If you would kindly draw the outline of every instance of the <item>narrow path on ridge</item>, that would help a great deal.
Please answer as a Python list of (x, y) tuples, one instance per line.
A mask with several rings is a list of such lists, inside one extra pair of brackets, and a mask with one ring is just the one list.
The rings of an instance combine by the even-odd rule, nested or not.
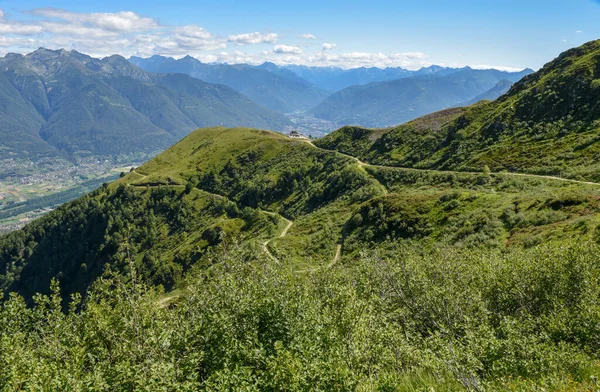
[[(408, 167), (394, 166), (378, 165), (367, 163), (356, 157), (334, 150), (330, 150), (316, 146), (311, 140), (305, 140), (306, 143), (317, 149), (324, 151), (338, 154), (351, 159), (357, 162), (359, 166), (363, 167), (367, 166), (370, 167), (386, 169), (407, 170), (426, 172), (440, 173), (461, 174), (482, 175), (482, 172), (456, 171), (446, 170), (424, 169)], [(524, 173), (504, 172), (503, 173), (493, 172), (492, 175), (501, 175), (547, 179), (580, 184), (600, 186), (600, 183), (596, 182), (576, 180), (560, 177), (544, 175), (540, 175)]]

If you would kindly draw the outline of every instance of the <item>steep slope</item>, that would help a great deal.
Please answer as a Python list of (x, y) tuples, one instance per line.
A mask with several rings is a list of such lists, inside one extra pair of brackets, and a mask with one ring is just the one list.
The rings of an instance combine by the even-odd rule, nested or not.
[(311, 111), (315, 116), (341, 124), (348, 124), (372, 127), (384, 127), (406, 122), (423, 115), (460, 104), (473, 98), (492, 88), (500, 81), (505, 79), (515, 82), (530, 71), (511, 73), (494, 70), (473, 70), (468, 68), (445, 76), (431, 75), (411, 77), (402, 79), (347, 88), (332, 95)]
[(26, 56), (10, 54), (0, 60), (2, 71), (0, 75), (2, 112), (0, 119), (0, 158), (27, 158), (35, 160), (50, 156), (65, 156), (73, 160), (83, 156), (118, 156), (143, 153), (148, 154), (164, 149), (197, 127), (222, 124), (231, 126), (244, 124), (281, 130), (290, 123), (284, 116), (260, 107), (244, 96), (225, 86), (209, 84), (185, 75), (154, 75), (137, 68), (120, 56), (113, 56), (100, 60), (75, 52), (55, 51), (40, 49)]
[(288, 70), (278, 67), (273, 64), (267, 63), (257, 67), (245, 64), (232, 65), (226, 64), (205, 64), (194, 58), (188, 56), (178, 60), (171, 58), (159, 56), (153, 56), (147, 59), (136, 57), (129, 58), (132, 63), (149, 72), (164, 73), (183, 73), (206, 82), (226, 85), (245, 95), (257, 103), (273, 110), (285, 113), (310, 109), (322, 101), (328, 94)]
[[(60, 276), (66, 292), (83, 291), (107, 268), (123, 272), (131, 260), (139, 270), (139, 279), (172, 288), (192, 265), (211, 265), (215, 247), (235, 241), (257, 246), (280, 233), (278, 227), (285, 224), (279, 213), (295, 222), (279, 250), (272, 251), (278, 259), (286, 255), (300, 261), (330, 261), (334, 256), (343, 224), (349, 217), (348, 206), (367, 199), (377, 194), (380, 185), (364, 171), (356, 167), (351, 159), (317, 149), (305, 142), (297, 141), (273, 132), (244, 129), (211, 128), (199, 130), (117, 182), (58, 209), (25, 228), (0, 239), (0, 271), (6, 271), (0, 279), (0, 287), (24, 293), (27, 297), (47, 286), (50, 278)], [(289, 236), (293, 243), (284, 245)]]
[(351, 129), (342, 129), (319, 141), (319, 145), (327, 148), (344, 150), (349, 145), (357, 145), (353, 152), (365, 160), (375, 163), (409, 167), (480, 171), (487, 164), (494, 172), (503, 170), (556, 175), (593, 180), (600, 179), (600, 168), (598, 164), (600, 121), (600, 41), (592, 41), (580, 47), (567, 51), (535, 73), (526, 77), (514, 85), (509, 92), (494, 102), (481, 103), (468, 108), (457, 117), (449, 116), (442, 124), (435, 127), (419, 126), (426, 121), (420, 120), (383, 131), (367, 131), (355, 132)]

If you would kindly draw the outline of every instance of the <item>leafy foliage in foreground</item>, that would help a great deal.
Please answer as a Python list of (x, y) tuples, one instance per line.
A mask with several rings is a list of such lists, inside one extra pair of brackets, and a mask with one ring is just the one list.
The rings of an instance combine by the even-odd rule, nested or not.
[(259, 239), (275, 230), (277, 220), (250, 209), (239, 209), (232, 203), (195, 190), (186, 193), (183, 188), (160, 187), (155, 189), (138, 189), (122, 186), (112, 189), (105, 187), (57, 210), (29, 225), (25, 229), (0, 238), (0, 269), (6, 272), (0, 277), (0, 286), (4, 292), (16, 290), (29, 300), (36, 292), (47, 292), (51, 278), (60, 278), (65, 293), (85, 293), (88, 287), (108, 268), (121, 272), (129, 266), (124, 260), (133, 259), (140, 281), (169, 288), (173, 287), (193, 264), (201, 264), (208, 249), (219, 244), (225, 236), (245, 236)]
[(353, 127), (342, 128), (317, 142), (322, 147), (349, 153), (371, 163), (396, 166), (450, 170), (479, 171), (486, 165), (493, 171), (503, 170), (562, 176), (596, 181), (600, 180), (599, 152), (600, 108), (600, 41), (592, 41), (580, 47), (567, 51), (535, 73), (524, 78), (513, 86), (509, 92), (494, 102), (481, 103), (464, 109), (427, 116), (397, 127), (385, 130), (371, 130)]
[(166, 298), (136, 281), (133, 268), (125, 276), (105, 275), (82, 304), (75, 295), (71, 312), (62, 313), (60, 293), (36, 297), (36, 306), (28, 309), (17, 295), (0, 306), (0, 383), (4, 390), (301, 390), (382, 390), (386, 391), (445, 390), (590, 390), (598, 387), (594, 377), (600, 376), (600, 329), (597, 316), (600, 311), (600, 248), (586, 243), (504, 252), (445, 249), (425, 252), (415, 247), (397, 247), (389, 254), (378, 252), (364, 254), (355, 265), (322, 270), (302, 277), (263, 260), (239, 262), (252, 254), (247, 248), (222, 248), (221, 263), (195, 273), (184, 293)]

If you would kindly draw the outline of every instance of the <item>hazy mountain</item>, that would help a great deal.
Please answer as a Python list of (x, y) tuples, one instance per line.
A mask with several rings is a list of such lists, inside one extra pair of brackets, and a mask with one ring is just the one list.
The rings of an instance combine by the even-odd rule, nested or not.
[[(39, 281), (49, 282), (50, 277), (62, 271), (69, 291), (82, 290), (102, 272), (103, 264), (114, 262), (120, 248), (114, 234), (129, 227), (135, 259), (148, 280), (169, 285), (182, 276), (187, 264), (204, 258), (206, 249), (223, 242), (223, 235), (240, 235), (248, 243), (272, 236), (281, 221), (261, 211), (275, 211), (295, 222), (291, 234), (295, 242), (281, 241), (277, 254), (301, 263), (321, 263), (333, 258), (341, 237), (347, 255), (356, 255), (367, 246), (377, 246), (387, 238), (431, 239), (464, 243), (465, 237), (454, 237), (457, 229), (451, 227), (485, 204), (477, 200), (489, 197), (495, 208), (491, 214), (498, 217), (506, 207), (505, 199), (480, 188), (488, 186), (511, 197), (539, 198), (539, 192), (517, 193), (526, 184), (514, 185), (519, 179), (534, 187), (557, 187), (547, 195), (564, 186), (564, 182), (534, 174), (572, 174), (588, 180), (599, 180), (597, 153), (599, 144), (600, 94), (595, 73), (600, 62), (600, 40), (566, 52), (538, 72), (523, 79), (498, 100), (434, 113), (395, 128), (374, 130), (347, 126), (312, 144), (272, 132), (253, 129), (218, 127), (198, 130), (109, 187), (98, 190), (95, 196), (81, 199), (0, 241), (0, 270), (21, 271), (21, 275), (7, 274), (2, 288), (13, 287), (29, 294), (39, 289)], [(600, 214), (598, 200), (573, 195), (555, 202), (543, 195), (539, 210), (567, 209), (566, 214)], [(507, 238), (529, 225), (552, 231), (558, 227), (542, 222), (525, 220), (517, 227), (497, 225), (490, 232), (469, 232), (503, 247)], [(460, 193), (444, 200), (420, 191), (423, 183), (450, 188), (466, 187), (476, 198), (462, 198)], [(494, 171), (509, 169), (533, 174), (534, 179), (506, 174), (493, 180), (480, 178), (485, 164)], [(461, 218), (441, 219), (439, 214), (454, 214), (444, 203), (457, 197), (474, 210), (460, 210)], [(476, 173), (394, 170), (399, 166), (441, 170), (470, 170)], [(368, 170), (357, 170), (356, 161), (336, 151), (367, 161)], [(125, 61), (115, 58), (107, 60), (113, 70)], [(567, 210), (570, 206), (588, 204), (588, 209)], [(148, 261), (155, 258), (164, 251), (161, 263)], [(568, 168), (563, 173), (553, 172), (552, 167)], [(83, 226), (84, 230), (67, 230), (63, 228)], [(86, 272), (81, 274), (81, 264), (86, 263)], [(23, 243), (32, 249), (23, 252)]]
[(99, 60), (74, 51), (40, 49), (27, 55), (10, 54), (0, 60), (0, 157), (28, 157), (33, 159), (61, 155), (72, 158), (85, 155), (115, 156), (125, 154), (157, 151), (165, 148), (199, 126), (252, 124), (281, 131), (290, 122), (283, 116), (260, 106), (227, 86), (209, 84), (186, 75), (178, 74), (156, 75), (142, 70), (118, 55)]
[(244, 64), (231, 65), (227, 64), (207, 64), (189, 56), (176, 60), (172, 58), (160, 56), (153, 56), (147, 59), (136, 57), (129, 58), (132, 63), (149, 72), (164, 73), (183, 73), (207, 82), (226, 85), (245, 95), (254, 101), (270, 109), (285, 113), (312, 108), (322, 101), (328, 94), (290, 71), (270, 63), (266, 63), (260, 66), (255, 66)]
[(403, 123), (423, 115), (461, 104), (474, 98), (496, 86), (502, 80), (508, 80), (514, 83), (532, 70), (526, 70), (516, 73), (512, 73), (495, 70), (474, 70), (470, 68), (466, 68), (442, 77), (436, 73), (389, 81), (350, 87), (333, 94), (310, 112), (317, 117), (341, 124), (350, 124), (371, 127), (383, 127)]
[(398, 67), (389, 67), (384, 69), (375, 67), (364, 67), (349, 69), (344, 69), (337, 67), (312, 67), (301, 65), (289, 65), (284, 67), (292, 71), (296, 74), (323, 89), (331, 92), (335, 92), (351, 86), (360, 85), (365, 85), (370, 83), (401, 79), (421, 75), (432, 75), (445, 76), (461, 70), (460, 68), (450, 68), (433, 65), (429, 67), (425, 67), (415, 71), (405, 69)]
[(489, 90), (483, 93), (468, 101), (461, 104), (460, 106), (468, 106), (476, 103), (483, 100), (494, 100), (498, 98), (508, 92), (514, 83), (508, 80), (502, 80)]

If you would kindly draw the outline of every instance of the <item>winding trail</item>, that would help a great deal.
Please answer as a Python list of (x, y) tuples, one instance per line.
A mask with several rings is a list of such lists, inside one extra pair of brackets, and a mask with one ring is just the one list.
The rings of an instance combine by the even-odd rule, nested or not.
[(286, 222), (288, 222), (286, 226), (279, 235), (268, 240), (262, 243), (263, 250), (268, 257), (276, 263), (279, 264), (280, 262), (270, 251), (268, 248), (270, 242), (277, 238), (281, 238), (285, 237), (287, 233), (292, 226), (294, 222), (286, 218), (279, 214), (273, 212), (261, 210), (260, 211), (268, 215), (274, 216), (278, 216)]
[[(268, 247), (269, 243), (278, 238), (282, 238), (286, 236), (289, 230), (293, 226), (293, 221), (286, 218), (280, 214), (264, 210), (258, 209), (258, 211), (267, 215), (280, 217), (282, 219), (286, 222), (286, 226), (279, 235), (269, 239), (261, 244), (264, 252), (271, 260), (278, 264), (281, 262), (269, 251)], [(227, 197), (222, 195), (213, 193), (202, 189), (197, 190), (219, 199), (224, 199)], [(140, 183), (128, 184), (135, 187), (145, 187), (149, 184)], [(142, 180), (148, 176), (143, 176)], [(139, 173), (135, 173), (139, 175)]]
[[(376, 165), (365, 162), (354, 156), (335, 150), (326, 149), (315, 145), (312, 140), (305, 139), (300, 141), (302, 141), (319, 150), (340, 155), (353, 160), (357, 163), (360, 168), (370, 167), (374, 168), (424, 172), (447, 174), (459, 174), (482, 175), (482, 172), (452, 171), (448, 171), (429, 169), (424, 169), (396, 166)], [(600, 183), (588, 181), (584, 181), (565, 178), (553, 176), (522, 173), (515, 173), (508, 172), (504, 173), (490, 173), (490, 175), (502, 176), (501, 175), (520, 177), (525, 177), (552, 180), (580, 184), (596, 186), (600, 186)], [(344, 233), (336, 247), (336, 252), (333, 261), (326, 266), (330, 268), (338, 262), (341, 256), (344, 239)], [(377, 182), (381, 187), (384, 195), (389, 194), (388, 189), (374, 176), (367, 172), (367, 174)]]
[[(330, 150), (317, 146), (309, 139), (299, 140), (308, 144), (314, 148), (326, 152), (340, 155), (352, 160), (373, 179), (378, 183), (384, 196), (390, 193), (388, 189), (374, 176), (366, 171), (364, 167), (370, 167), (374, 168), (424, 172), (447, 174), (458, 174), (481, 175), (483, 172), (452, 171), (448, 170), (423, 169), (407, 167), (380, 165), (371, 164), (363, 161), (356, 157), (336, 150)], [(491, 175), (498, 176), (506, 176), (525, 177), (558, 181), (595, 186), (600, 186), (600, 183), (588, 181), (583, 181), (553, 176), (522, 173), (516, 173), (506, 172), (504, 173), (491, 173)], [(258, 210), (261, 212), (271, 216), (278, 216), (287, 223), (285, 228), (276, 236), (265, 241), (261, 244), (264, 252), (271, 260), (278, 264), (281, 262), (271, 253), (268, 247), (271, 242), (276, 239), (285, 237), (292, 226), (294, 222), (284, 217), (280, 214), (263, 210)], [(344, 232), (340, 240), (336, 246), (336, 251), (333, 260), (326, 267), (331, 268), (340, 260), (343, 248), (344, 238)], [(225, 196), (201, 190), (203, 192), (218, 198), (225, 198)], [(138, 186), (146, 186), (149, 184), (138, 183), (129, 185)], [(148, 176), (135, 172), (142, 177), (138, 180), (144, 180)]]

